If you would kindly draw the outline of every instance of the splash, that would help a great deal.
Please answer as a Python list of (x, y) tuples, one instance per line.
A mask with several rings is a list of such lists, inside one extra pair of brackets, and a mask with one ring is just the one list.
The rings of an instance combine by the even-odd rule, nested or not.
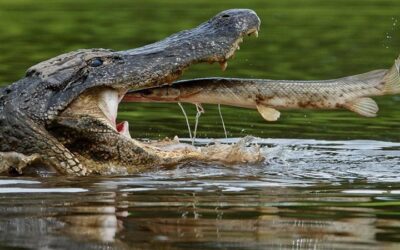
[(225, 125), (224, 120), (222, 115), (221, 106), (219, 103), (218, 106), (219, 115), (221, 119), (222, 126), (224, 131), (225, 138), (229, 138), (228, 137)]
[[(191, 159), (196, 161), (208, 163), (213, 162), (213, 163), (230, 164), (254, 164), (264, 162), (266, 159), (266, 154), (261, 149), (259, 145), (252, 142), (255, 137), (247, 136), (234, 143), (227, 144), (216, 141), (214, 141), (212, 145), (207, 145), (199, 147), (194, 146), (196, 141), (197, 131), (200, 116), (205, 112), (201, 104), (195, 104), (197, 113), (196, 114), (194, 130), (192, 135), (191, 128), (187, 114), (182, 104), (179, 101), (178, 103), (184, 115), (189, 133), (191, 145), (180, 142), (179, 138), (177, 136), (172, 140), (167, 139), (167, 140), (155, 142), (149, 142), (147, 146), (158, 148), (158, 153), (164, 157), (178, 159), (188, 155), (190, 155)], [(224, 130), (225, 136), (227, 139), (227, 134), (225, 124), (223, 119), (220, 105), (218, 105), (219, 112)]]
[[(186, 112), (182, 104), (183, 103), (178, 102), (178, 104), (182, 111), (183, 115), (185, 118), (186, 124), (189, 134), (189, 138), (191, 139), (192, 143), (193, 146), (196, 142), (197, 130), (199, 123), (200, 116), (205, 113), (204, 109), (200, 103), (197, 103), (195, 104), (196, 108), (196, 115), (193, 133), (192, 135), (192, 130), (190, 126), (189, 120)], [(221, 108), (221, 104), (218, 104), (218, 110), (219, 116), (221, 119), (222, 127), (224, 131), (225, 138), (227, 139), (228, 137), (228, 133), (226, 130), (224, 119), (222, 116)]]
[(183, 106), (179, 101), (178, 103), (179, 107), (181, 108), (182, 112), (184, 115), (186, 122), (186, 123), (188, 130), (190, 139), (194, 138), (192, 136), (191, 129), (187, 114)]
[[(210, 141), (207, 145), (195, 146), (181, 142), (179, 138), (177, 136), (172, 140), (168, 140), (151, 142), (150, 146), (157, 147), (161, 151), (165, 152), (165, 156), (177, 158), (186, 155), (191, 155), (193, 161), (208, 163), (219, 163), (225, 165), (254, 164), (263, 163), (266, 159), (266, 151), (256, 143), (252, 141), (256, 138), (249, 136), (247, 136), (231, 143), (225, 143), (216, 140)], [(190, 141), (182, 140), (186, 143)]]
[(194, 145), (196, 137), (198, 125), (200, 116), (205, 112), (202, 106), (200, 105), (202, 104), (195, 104), (197, 113), (196, 112), (195, 125), (193, 136), (192, 139), (192, 145)]
[(190, 125), (187, 114), (183, 106), (179, 101), (178, 104), (182, 111), (184, 115), (190, 138), (192, 142), (192, 146), (193, 144), (194, 146), (197, 133), (198, 123), (199, 125), (199, 119), (202, 113), (203, 114), (205, 112), (203, 106), (202, 108), (201, 104), (195, 104), (197, 113), (196, 112), (195, 124), (193, 134), (192, 134)]
[(244, 164), (242, 163), (251, 164), (260, 163), (265, 160), (265, 156), (259, 145), (252, 143), (255, 137), (247, 136), (240, 139), (235, 143), (231, 144), (224, 144), (217, 142), (213, 145), (198, 148), (205, 158), (211, 161), (219, 162), (227, 164)]
[(398, 19), (394, 17), (391, 18), (392, 22), (392, 25), (390, 31), (386, 32), (385, 36), (385, 40), (384, 40), (383, 44), (386, 49), (389, 49), (391, 47), (390, 44), (391, 42), (392, 44), (393, 34), (395, 34), (396, 28), (398, 23)]
[[(199, 122), (200, 115), (206, 112), (205, 111), (201, 104), (197, 103), (195, 104), (197, 113), (196, 113), (194, 129), (192, 135), (191, 128), (187, 114), (183, 106), (179, 101), (178, 103), (179, 107), (180, 107), (185, 118), (186, 123), (189, 135), (190, 140), (191, 138), (192, 146), (193, 144), (194, 146), (197, 135), (197, 131)], [(229, 138), (228, 137), (224, 121), (221, 110), (221, 106), (222, 105), (218, 104), (218, 109), (222, 124), (224, 132), (225, 138)]]

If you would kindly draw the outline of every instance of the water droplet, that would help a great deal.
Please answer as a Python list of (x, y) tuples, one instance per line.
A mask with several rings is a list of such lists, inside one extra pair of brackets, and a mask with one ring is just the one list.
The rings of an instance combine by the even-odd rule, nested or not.
[(385, 32), (385, 39), (383, 41), (383, 46), (387, 49), (389, 49), (393, 40), (392, 40), (395, 33), (394, 34), (396, 27), (398, 19), (394, 17), (391, 17), (392, 23), (392, 25), (389, 32)]

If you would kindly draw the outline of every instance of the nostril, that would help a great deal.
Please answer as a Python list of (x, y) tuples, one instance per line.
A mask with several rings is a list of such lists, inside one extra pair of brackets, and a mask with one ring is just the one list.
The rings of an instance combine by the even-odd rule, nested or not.
[(221, 16), (224, 18), (227, 18), (231, 16), (227, 14), (226, 14)]

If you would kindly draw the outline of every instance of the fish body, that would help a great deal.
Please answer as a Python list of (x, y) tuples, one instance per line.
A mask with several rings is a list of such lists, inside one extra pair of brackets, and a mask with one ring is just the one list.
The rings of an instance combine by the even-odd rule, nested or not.
[(125, 96), (124, 101), (137, 102), (184, 102), (196, 104), (219, 104), (246, 108), (257, 109), (264, 118), (269, 121), (275, 121), (280, 117), (279, 109), (334, 109), (343, 108), (348, 109), (366, 117), (375, 117), (378, 111), (378, 107), (375, 101), (369, 97), (400, 93), (400, 76), (399, 72), (400, 58), (396, 62), (390, 70), (376, 70), (362, 74), (330, 80), (310, 81), (282, 80), (229, 78), (206, 78), (175, 82), (174, 84), (146, 90), (130, 92)]

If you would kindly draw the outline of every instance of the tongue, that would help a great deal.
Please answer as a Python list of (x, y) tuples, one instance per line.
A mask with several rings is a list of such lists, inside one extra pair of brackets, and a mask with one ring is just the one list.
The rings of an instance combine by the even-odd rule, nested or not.
[(126, 121), (124, 121), (116, 125), (116, 128), (119, 133), (124, 136), (130, 139), (131, 139), (131, 136), (129, 130), (129, 123)]

